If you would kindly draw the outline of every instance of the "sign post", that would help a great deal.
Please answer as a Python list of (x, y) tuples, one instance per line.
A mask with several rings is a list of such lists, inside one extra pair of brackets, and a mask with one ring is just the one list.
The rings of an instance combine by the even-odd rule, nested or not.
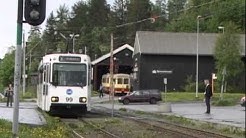
[(166, 99), (167, 95), (167, 78), (165, 78), (163, 79), (164, 83), (165, 93), (165, 97), (164, 101), (166, 104), (167, 100), (167, 97)]
[(214, 73), (212, 73), (212, 93), (214, 93), (214, 80), (218, 79), (217, 78), (216, 74)]
[(222, 72), (223, 78), (222, 79), (221, 92), (220, 96), (221, 100), (223, 99), (223, 95), (224, 87), (224, 83), (226, 72), (226, 67), (224, 67)]

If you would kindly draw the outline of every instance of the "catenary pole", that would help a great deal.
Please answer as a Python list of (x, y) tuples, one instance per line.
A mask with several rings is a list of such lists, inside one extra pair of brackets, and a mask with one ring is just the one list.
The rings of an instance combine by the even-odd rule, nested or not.
[(18, 4), (17, 19), (17, 35), (16, 44), (15, 59), (15, 63), (14, 80), (14, 105), (13, 116), (12, 133), (13, 138), (17, 138), (18, 136), (18, 127), (19, 109), (19, 87), (20, 83), (21, 69), (21, 52), (22, 34), (22, 29), (23, 11), (23, 0), (18, 0)]
[(112, 111), (111, 115), (113, 118), (114, 114), (114, 97), (113, 82), (113, 65), (114, 67), (113, 63), (114, 65), (113, 60), (113, 33), (111, 33), (111, 41), (110, 56), (110, 94), (112, 97), (111, 96), (112, 104)]
[(23, 30), (23, 48), (22, 46), (23, 52), (23, 66), (22, 70), (23, 68), (22, 78), (23, 84), (22, 82), (23, 87), (22, 85), (23, 91), (23, 95), (25, 95), (26, 81), (26, 71), (25, 66), (26, 68), (25, 61), (26, 57), (25, 54), (26, 46), (25, 37), (25, 33)]
[(197, 17), (197, 36), (196, 51), (196, 96), (194, 97), (198, 97), (198, 86), (199, 72), (199, 64), (198, 66), (199, 62), (199, 20), (201, 17), (199, 14)]

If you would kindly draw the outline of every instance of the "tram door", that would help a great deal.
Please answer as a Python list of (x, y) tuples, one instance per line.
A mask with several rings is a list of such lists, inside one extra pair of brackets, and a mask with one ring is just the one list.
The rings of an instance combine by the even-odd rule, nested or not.
[(48, 110), (48, 108), (47, 105), (48, 107), (47, 101), (48, 103), (47, 99), (48, 101), (48, 89), (49, 85), (50, 71), (50, 65), (49, 64), (45, 64), (44, 67), (44, 74), (43, 72), (44, 77), (43, 90), (42, 96), (43, 102), (43, 104), (44, 110)]

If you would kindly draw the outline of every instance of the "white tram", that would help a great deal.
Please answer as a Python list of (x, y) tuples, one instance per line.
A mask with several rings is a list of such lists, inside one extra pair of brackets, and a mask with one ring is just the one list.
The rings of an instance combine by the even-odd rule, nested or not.
[(44, 56), (41, 61), (38, 70), (39, 70), (37, 92), (37, 101), (38, 107), (45, 111), (52, 113), (56, 113), (58, 110), (58, 113), (62, 112), (68, 113), (74, 111), (81, 113), (85, 113), (85, 112), (90, 110), (91, 85), (91, 80), (90, 76), (91, 72), (91, 62), (89, 56), (81, 54), (50, 54)]

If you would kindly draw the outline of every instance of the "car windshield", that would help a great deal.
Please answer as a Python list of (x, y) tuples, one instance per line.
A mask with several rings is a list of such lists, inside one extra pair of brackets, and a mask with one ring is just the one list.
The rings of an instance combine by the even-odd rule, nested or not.
[(132, 95), (137, 95), (135, 96), (139, 95), (142, 95), (144, 93), (141, 91), (133, 91)]
[(132, 91), (134, 92), (130, 92), (129, 95), (132, 95), (138, 91)]
[(86, 73), (87, 75), (86, 69), (86, 65), (84, 64), (74, 64), (60, 63), (56, 63), (53, 65), (53, 69), (52, 80), (53, 84), (57, 86), (86, 86), (86, 79), (87, 81)]

